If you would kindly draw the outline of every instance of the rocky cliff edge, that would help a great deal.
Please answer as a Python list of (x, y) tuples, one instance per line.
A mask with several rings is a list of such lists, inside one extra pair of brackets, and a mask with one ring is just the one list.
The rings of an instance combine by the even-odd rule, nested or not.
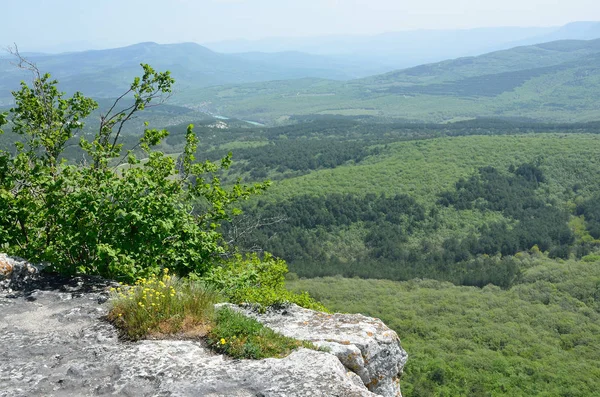
[(98, 278), (42, 276), (38, 267), (19, 259), (0, 254), (0, 397), (35, 396), (228, 396), (392, 396), (400, 396), (399, 377), (407, 357), (399, 342), (398, 335), (379, 320), (359, 315), (319, 313), (292, 305), (259, 313), (248, 307), (233, 307), (285, 335), (311, 341), (329, 352), (300, 349), (282, 359), (236, 360), (212, 353), (200, 340), (149, 340), (132, 343), (119, 340), (115, 329), (102, 319), (107, 311), (108, 290), (114, 283)]

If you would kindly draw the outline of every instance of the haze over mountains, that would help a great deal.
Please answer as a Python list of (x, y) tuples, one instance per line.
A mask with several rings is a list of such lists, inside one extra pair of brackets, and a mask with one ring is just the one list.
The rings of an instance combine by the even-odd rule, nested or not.
[[(326, 55), (290, 51), (272, 52), (219, 53), (194, 43), (168, 44), (142, 43), (122, 48), (51, 55), (27, 54), (28, 59), (60, 81), (62, 90), (69, 92), (78, 90), (97, 98), (108, 98), (120, 95), (139, 72), (139, 63), (148, 63), (158, 70), (170, 70), (177, 83), (172, 103), (207, 112), (270, 123), (295, 115), (310, 114), (330, 114), (389, 117), (440, 122), (476, 117), (522, 117), (540, 120), (565, 121), (583, 121), (597, 119), (596, 99), (600, 92), (600, 40), (579, 40), (600, 37), (600, 22), (577, 22), (558, 28), (496, 28), (455, 31), (421, 31), (375, 36), (370, 44), (367, 39), (332, 38), (323, 42), (321, 52), (331, 51)], [(440, 57), (445, 54), (447, 60), (405, 68), (384, 67), (376, 62), (362, 63), (360, 55), (344, 55), (350, 62), (338, 57), (344, 46), (335, 44), (335, 40), (344, 40), (358, 51), (362, 48), (390, 54), (388, 62), (396, 58)], [(4, 57), (0, 62), (0, 106), (11, 103), (10, 91), (17, 89), (19, 80), (31, 78), (9, 62), (10, 58)], [(484, 48), (504, 47), (557, 38), (569, 40), (515, 47), (478, 56), (457, 58), (459, 54)], [(373, 73), (380, 68), (388, 73)]]
[(403, 118), (414, 121), (443, 122), (480, 117), (504, 117), (566, 122), (596, 120), (599, 116), (597, 99), (600, 95), (600, 40), (566, 40), (514, 48), (474, 57), (467, 57), (419, 66), (361, 79), (345, 82), (317, 79), (293, 80), (207, 88), (188, 92), (173, 99), (181, 104), (204, 103), (210, 112), (264, 122), (285, 121), (288, 116), (298, 115), (325, 114)]
[(472, 56), (513, 47), (566, 39), (585, 40), (600, 38), (600, 22), (574, 22), (560, 27), (502, 27), (444, 30), (415, 30), (385, 33), (373, 36), (333, 36), (302, 38), (268, 38), (261, 40), (231, 40), (204, 44), (209, 48), (222, 53), (299, 51), (312, 54), (332, 56), (339, 60), (358, 62), (378, 68), (381, 72), (464, 56)]
[[(25, 54), (26, 58), (37, 65), (40, 70), (50, 73), (61, 82), (61, 88), (68, 92), (79, 90), (93, 96), (108, 97), (119, 95), (138, 73), (140, 63), (148, 63), (158, 70), (169, 70), (178, 82), (178, 89), (226, 84), (309, 77), (316, 77), (334, 79), (346, 79), (365, 74), (352, 72), (352, 66), (336, 62), (331, 62), (323, 57), (290, 52), (275, 54), (248, 54), (234, 55), (217, 53), (194, 43), (169, 44), (161, 45), (154, 43), (142, 43), (122, 48), (51, 55), (39, 54)], [(10, 56), (0, 59), (0, 90), (5, 101), (9, 91), (16, 89), (20, 80), (28, 78), (28, 74), (12, 65)]]

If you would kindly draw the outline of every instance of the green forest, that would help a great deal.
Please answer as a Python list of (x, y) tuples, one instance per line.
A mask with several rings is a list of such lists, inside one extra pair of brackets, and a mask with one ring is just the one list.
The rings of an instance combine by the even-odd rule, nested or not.
[[(600, 174), (600, 139), (598, 123), (552, 124), (510, 119), (481, 119), (445, 124), (418, 124), (377, 120), (367, 117), (297, 116), (290, 125), (275, 127), (254, 127), (237, 120), (227, 120), (227, 130), (214, 128), (216, 119), (197, 123), (200, 140), (197, 157), (215, 160), (232, 151), (234, 164), (219, 175), (225, 183), (273, 180), (268, 192), (242, 204), (243, 214), (222, 225), (223, 240), (243, 252), (269, 252), (288, 262), (287, 287), (294, 292), (307, 291), (332, 311), (357, 312), (381, 318), (397, 332), (410, 355), (401, 383), (406, 396), (532, 396), (590, 396), (600, 387), (598, 342), (600, 337), (600, 190), (597, 179)], [(163, 146), (177, 157), (183, 131), (176, 127)]]
[[(480, 120), (441, 125), (419, 125), (379, 124), (357, 118), (332, 119), (313, 117), (290, 126), (265, 129), (245, 134), (246, 144), (232, 150), (239, 163), (226, 178), (242, 177), (250, 181), (267, 175), (275, 183), (267, 194), (244, 204), (244, 214), (223, 228), (223, 236), (243, 250), (271, 252), (289, 262), (288, 287), (294, 292), (306, 291), (333, 311), (360, 312), (381, 318), (397, 331), (410, 356), (401, 385), (406, 396), (532, 396), (591, 396), (600, 385), (598, 341), (600, 337), (600, 257), (599, 211), (600, 140), (594, 124), (551, 125), (505, 120)], [(214, 141), (206, 153), (211, 158), (232, 147), (231, 143)], [(264, 166), (280, 157), (277, 168)], [(285, 152), (276, 148), (281, 140), (286, 141)]]
[(514, 259), (522, 272), (520, 280), (507, 290), (491, 284), (482, 288), (461, 286), (435, 280), (417, 279), (401, 282), (334, 277), (295, 280), (287, 282), (293, 290), (306, 290), (333, 310), (363, 313), (380, 318), (397, 331), (409, 356), (401, 382), (403, 395), (410, 396), (595, 396), (600, 386), (600, 306), (600, 269), (598, 257), (582, 260), (554, 261), (539, 253), (521, 253)]

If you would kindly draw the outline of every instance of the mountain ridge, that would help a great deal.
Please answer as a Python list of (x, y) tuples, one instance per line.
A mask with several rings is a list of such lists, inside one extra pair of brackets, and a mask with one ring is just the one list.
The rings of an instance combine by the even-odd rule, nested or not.
[[(96, 98), (112, 98), (127, 89), (133, 77), (139, 74), (139, 62), (150, 63), (156, 70), (169, 70), (178, 83), (171, 103), (208, 113), (267, 123), (285, 123), (290, 115), (327, 114), (400, 118), (415, 121), (442, 122), (481, 117), (512, 117), (565, 122), (598, 120), (595, 98), (600, 94), (600, 70), (597, 66), (600, 52), (600, 39), (588, 40), (564, 40), (500, 50), (475, 57), (456, 58), (357, 79), (349, 79), (350, 73), (340, 76), (339, 64), (327, 68), (327, 59), (295, 52), (275, 54), (250, 53), (238, 54), (220, 54), (195, 43), (186, 43), (165, 45), (148, 42), (117, 49), (64, 54), (60, 56), (40, 56), (31, 58), (44, 72), (48, 71), (61, 82), (61, 90), (71, 93), (76, 89)], [(3, 59), (0, 64), (0, 105), (10, 104), (10, 93), (26, 75)]]
[[(80, 90), (92, 96), (103, 97), (117, 96), (127, 88), (133, 77), (140, 73), (139, 63), (147, 63), (159, 70), (171, 70), (173, 76), (179, 83), (177, 88), (181, 90), (190, 87), (203, 87), (227, 84), (310, 77), (337, 79), (350, 79), (364, 74), (359, 67), (347, 67), (339, 63), (331, 68), (329, 59), (320, 56), (286, 53), (278, 55), (221, 54), (195, 43), (159, 44), (152, 42), (144, 42), (120, 48), (56, 54), (26, 54), (27, 59), (37, 65), (42, 72), (49, 72), (61, 82), (62, 89), (70, 93)], [(27, 80), (28, 74), (14, 66), (10, 57), (0, 58), (0, 104), (10, 101), (10, 91), (17, 89), (20, 80)]]
[[(518, 47), (477, 56), (453, 59), (344, 82), (328, 81), (306, 81), (302, 84), (292, 80), (210, 88), (193, 92), (195, 99), (209, 104), (214, 112), (242, 118), (250, 117), (269, 123), (296, 115), (319, 114), (333, 114), (349, 116), (370, 116), (398, 118), (417, 121), (442, 122), (479, 117), (507, 117), (527, 118), (539, 121), (554, 121), (569, 122), (598, 120), (595, 100), (600, 94), (600, 71), (598, 59), (600, 52), (600, 39), (586, 41), (566, 40)], [(190, 97), (185, 95), (175, 99), (181, 103), (189, 103)]]
[(367, 36), (351, 35), (322, 36), (302, 38), (268, 38), (260, 40), (231, 40), (219, 42), (203, 43), (208, 47), (219, 52), (230, 53), (245, 51), (258, 51), (273, 52), (289, 50), (297, 50), (308, 53), (334, 56), (341, 60), (356, 60), (390, 70), (403, 68), (465, 56), (473, 56), (514, 47), (564, 39), (589, 39), (600, 38), (600, 22), (592, 21), (575, 21), (562, 26), (546, 27), (484, 27), (464, 29), (425, 29), (390, 32)]

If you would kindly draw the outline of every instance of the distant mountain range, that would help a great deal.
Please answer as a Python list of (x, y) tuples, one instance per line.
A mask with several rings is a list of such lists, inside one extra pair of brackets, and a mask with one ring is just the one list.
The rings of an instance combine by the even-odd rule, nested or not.
[[(139, 62), (149, 63), (158, 70), (170, 69), (177, 82), (176, 90), (183, 91), (212, 86), (304, 78), (350, 80), (379, 74), (412, 66), (518, 46), (534, 44), (559, 39), (585, 39), (600, 38), (600, 22), (578, 22), (555, 28), (486, 28), (466, 30), (427, 30), (390, 33), (374, 36), (350, 37), (346, 36), (303, 39), (270, 39), (253, 42), (246, 41), (213, 43), (210, 49), (194, 43), (169, 44), (143, 43), (121, 48), (57, 54), (27, 53), (27, 58), (38, 65), (42, 71), (49, 72), (61, 82), (62, 89), (68, 92), (79, 90), (94, 97), (110, 97), (120, 94), (139, 72)], [(11, 102), (10, 91), (18, 88), (19, 80), (31, 78), (10, 63), (10, 58), (3, 54), (0, 58), (0, 105)]]
[(298, 51), (313, 54), (330, 56), (342, 61), (349, 61), (377, 68), (382, 72), (459, 57), (480, 55), (486, 53), (514, 47), (567, 39), (586, 40), (600, 38), (600, 22), (584, 22), (580, 21), (557, 27), (503, 27), (445, 30), (416, 30), (386, 33), (372, 36), (332, 36), (301, 38), (270, 38), (252, 41), (246, 40), (233, 40), (203, 44), (212, 50), (224, 53), (235, 53), (251, 51), (262, 52)]
[[(267, 123), (285, 122), (289, 116), (315, 114), (388, 117), (441, 122), (477, 117), (522, 117), (542, 120), (583, 121), (600, 119), (600, 39), (590, 40), (562, 40), (511, 48), (473, 57), (462, 57), (395, 70), (369, 76), (359, 63), (343, 62), (332, 57), (290, 51), (273, 53), (257, 52), (221, 54), (194, 43), (161, 45), (154, 43), (142, 43), (122, 48), (51, 55), (27, 54), (28, 59), (60, 81), (60, 89), (67, 92), (80, 91), (95, 98), (112, 98), (126, 90), (133, 78), (140, 73), (139, 63), (148, 63), (158, 70), (170, 70), (177, 82), (171, 103), (199, 111)], [(32, 78), (10, 63), (10, 58), (2, 57), (0, 61), (0, 106), (10, 104), (10, 91), (18, 88), (19, 80)], [(577, 23), (540, 34), (540, 30), (529, 31), (538, 34), (512, 43), (567, 36), (584, 37), (600, 35), (600, 23)], [(506, 39), (513, 39), (515, 35), (506, 35)]]
[[(474, 57), (465, 57), (427, 64), (357, 80), (356, 83), (374, 84), (380, 87), (388, 84), (394, 86), (403, 86), (411, 93), (416, 86), (434, 86), (438, 84), (461, 81), (466, 79), (484, 76), (491, 76), (487, 79), (491, 87), (496, 81), (492, 76), (509, 73), (520, 73), (524, 71), (538, 71), (529, 73), (529, 77), (576, 66), (586, 64), (600, 53), (600, 39), (595, 40), (563, 40), (518, 47), (489, 53)], [(452, 92), (453, 96), (459, 92)]]
[[(148, 63), (158, 70), (170, 70), (177, 82), (177, 90), (226, 84), (309, 77), (316, 77), (332, 79), (347, 79), (365, 75), (357, 72), (353, 64), (346, 64), (320, 56), (290, 52), (274, 54), (249, 53), (241, 54), (220, 54), (194, 43), (160, 45), (155, 43), (141, 43), (121, 48), (49, 55), (41, 54), (25, 54), (28, 60), (36, 64), (41, 71), (50, 73), (60, 81), (62, 89), (68, 92), (79, 90), (91, 96), (102, 97), (111, 97), (120, 94), (131, 82), (133, 77), (140, 73), (139, 63)], [(12, 65), (10, 57), (5, 56), (0, 59), (0, 101), (6, 102), (10, 95), (10, 90), (16, 89), (20, 80), (27, 80), (31, 76)]]
[(174, 99), (181, 104), (204, 103), (207, 111), (269, 123), (284, 121), (293, 115), (327, 114), (402, 118), (417, 121), (443, 122), (480, 117), (499, 117), (522, 118), (549, 121), (587, 121), (600, 119), (600, 39), (592, 40), (564, 40), (514, 48), (490, 53), (475, 57), (466, 57), (429, 64), (345, 82), (316, 79), (292, 80), (210, 88), (189, 92)]

